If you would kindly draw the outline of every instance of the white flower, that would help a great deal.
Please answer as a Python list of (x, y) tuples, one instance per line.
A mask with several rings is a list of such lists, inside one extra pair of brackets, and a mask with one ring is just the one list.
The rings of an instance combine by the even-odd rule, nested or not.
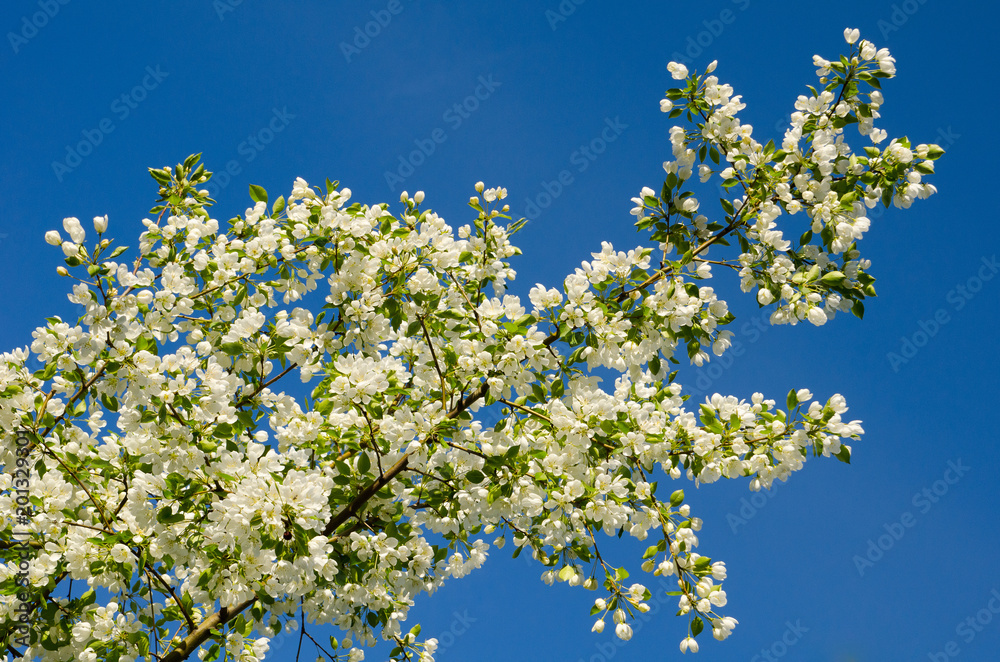
[(860, 34), (860, 29), (854, 29), (846, 28), (844, 31), (844, 35), (845, 41), (849, 44), (853, 44), (859, 40)]
[(673, 107), (673, 102), (670, 100), (665, 98), (660, 100), (660, 108), (661, 112), (669, 112)]
[(689, 636), (684, 639), (680, 642), (680, 650), (683, 654), (689, 651), (689, 650), (693, 653), (697, 653), (699, 649), (698, 644), (696, 640)]
[(55, 246), (61, 245), (62, 241), (61, 237), (58, 231), (52, 230), (45, 233), (45, 241), (49, 244)]
[(628, 624), (624, 623), (619, 623), (616, 627), (615, 632), (618, 637), (624, 641), (627, 641), (631, 639), (633, 635), (633, 630)]
[(813, 325), (820, 326), (824, 324), (828, 321), (827, 316), (823, 309), (818, 307), (812, 307), (808, 313), (808, 319)]
[(705, 73), (707, 74), (711, 73), (716, 69), (718, 62), (717, 60), (713, 60), (706, 68)]
[(80, 244), (85, 240), (85, 232), (79, 220), (74, 217), (68, 217), (63, 220), (64, 230), (69, 234), (73, 243)]
[(75, 624), (72, 629), (72, 638), (78, 643), (82, 643), (90, 639), (92, 630), (92, 624), (86, 621), (82, 621)]
[(66, 257), (73, 257), (79, 254), (80, 248), (77, 244), (69, 241), (64, 241), (61, 246), (64, 253)]
[(672, 74), (673, 79), (680, 80), (687, 78), (689, 72), (686, 65), (674, 62), (670, 62), (667, 66), (668, 71)]
[(599, 633), (603, 632), (605, 625), (605, 621), (602, 619), (596, 621), (592, 627), (592, 632)]
[(108, 224), (108, 215), (102, 216), (95, 216), (93, 220), (95, 231), (100, 234), (106, 231)]
[(878, 50), (875, 56), (880, 69), (883, 72), (891, 75), (895, 75), (895, 59), (890, 54), (889, 49), (883, 48)]
[(768, 289), (764, 288), (760, 288), (757, 295), (758, 302), (762, 305), (767, 305), (771, 303), (774, 299), (772, 292)]
[(123, 563), (128, 562), (131, 558), (131, 553), (128, 547), (118, 542), (111, 550), (110, 554), (113, 560), (118, 563)]
[(877, 51), (876, 46), (867, 40), (863, 40), (860, 45), (860, 53), (863, 60), (869, 61), (874, 59)]

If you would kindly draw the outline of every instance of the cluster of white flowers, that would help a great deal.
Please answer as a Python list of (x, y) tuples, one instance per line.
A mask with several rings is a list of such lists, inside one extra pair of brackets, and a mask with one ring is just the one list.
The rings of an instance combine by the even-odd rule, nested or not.
[[(71, 217), (45, 241), (63, 248), (67, 267), (84, 271), (69, 297), (87, 310), (75, 324), (51, 317), (29, 347), (0, 355), (0, 426), (29, 435), (33, 454), (30, 527), (45, 543), (29, 564), (29, 585), (16, 587), (14, 563), (0, 564), (0, 618), (9, 619), (24, 605), (59, 604), (59, 623), (25, 642), (23, 659), (139, 659), (158, 649), (164, 662), (217, 658), (221, 649), (243, 661), (263, 660), (272, 638), (298, 623), (330, 623), (346, 633), (330, 655), (355, 662), (380, 638), (396, 642), (394, 658), (433, 661), (438, 642), (401, 629), (418, 597), (475, 570), (509, 540), (544, 566), (542, 580), (607, 592), (595, 601), (596, 633), (610, 613), (618, 638), (632, 638), (631, 618), (650, 609), (651, 590), (600, 554), (597, 532), (649, 541), (640, 570), (677, 579), (679, 611), (694, 616), (680, 650), (696, 652), (705, 619), (721, 641), (738, 622), (718, 612), (727, 605), (725, 564), (695, 552), (702, 526), (680, 490), (656, 492), (663, 476), (702, 484), (744, 478), (754, 491), (788, 479), (811, 453), (848, 460), (861, 423), (844, 419), (844, 397), (816, 400), (808, 389), (791, 390), (783, 408), (757, 392), (748, 400), (716, 394), (694, 408), (667, 369), (679, 351), (699, 365), (730, 347), (732, 313), (705, 281), (716, 264), (734, 269), (762, 306), (777, 302), (774, 323), (825, 322), (838, 310), (852, 310), (875, 291), (855, 245), (869, 226), (864, 207), (893, 198), (901, 207), (934, 189), (920, 180), (941, 150), (900, 139), (855, 155), (844, 141), (843, 127), (853, 122), (876, 143), (877, 89), (863, 102), (854, 83), (892, 75), (893, 59), (849, 30), (851, 65), (816, 59), (829, 88), (799, 101), (780, 150), (758, 143), (736, 114), (745, 106), (719, 78), (671, 62), (669, 71), (687, 86), (668, 91), (662, 110), (698, 116), (695, 129), (672, 128), (662, 194), (643, 187), (632, 211), (650, 243), (622, 252), (606, 242), (557, 288), (531, 287), (527, 303), (507, 291), (519, 222), (507, 224), (506, 189), (477, 183), (470, 204), (477, 216), (456, 230), (423, 205), (425, 193), (401, 194), (402, 211), (350, 202), (351, 192), (328, 182), (325, 191), (297, 178), (287, 201), (251, 187), (255, 204), (224, 233), (209, 214), (205, 172), (194, 156), (176, 167), (152, 171), (162, 198), (139, 241), (140, 258), (129, 266), (105, 235), (108, 217), (93, 219), (99, 242), (88, 247), (80, 221)], [(685, 184), (697, 173), (702, 182), (716, 175), (743, 195), (721, 201), (724, 221), (715, 221)], [(8, 475), (0, 476), (0, 513), (6, 537), (25, 520)], [(776, 220), (805, 210), (811, 226), (794, 250)], [(305, 403), (279, 390), (280, 379), (293, 372), (313, 390)], [(706, 259), (709, 247), (726, 245), (727, 237), (741, 246), (733, 260)], [(53, 601), (52, 592), (71, 578), (92, 589)], [(14, 466), (14, 436), (4, 436), (0, 462)], [(498, 424), (483, 426), (483, 407), (504, 408)], [(597, 369), (616, 371), (613, 388), (603, 388)], [(30, 352), (45, 365), (34, 373), (27, 368)]]

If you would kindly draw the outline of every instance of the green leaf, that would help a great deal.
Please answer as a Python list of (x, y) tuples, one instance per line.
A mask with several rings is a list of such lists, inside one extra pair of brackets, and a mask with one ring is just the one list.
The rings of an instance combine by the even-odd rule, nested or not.
[(286, 205), (286, 202), (284, 196), (279, 196), (273, 204), (273, 209), (272, 214), (276, 215), (283, 211)]
[(796, 391), (793, 389), (789, 391), (786, 400), (786, 405), (790, 413), (794, 409), (798, 402), (797, 397)]
[(843, 282), (847, 276), (839, 271), (833, 271), (825, 274), (820, 278), (820, 282), (825, 285), (837, 285)]
[(227, 355), (234, 356), (242, 354), (244, 350), (241, 342), (233, 342), (231, 343), (225, 343), (221, 345), (221, 348)]
[(371, 462), (369, 457), (367, 453), (362, 452), (359, 457), (357, 467), (358, 465), (358, 471), (363, 474), (367, 473), (371, 467)]
[(704, 622), (700, 617), (696, 616), (693, 620), (691, 624), (691, 631), (693, 636), (698, 636), (703, 630), (704, 626)]
[(266, 191), (263, 187), (256, 185), (251, 184), (249, 187), (250, 196), (253, 201), (258, 202), (262, 202), (266, 203), (268, 200), (268, 196)]
[(833, 456), (839, 460), (847, 464), (850, 464), (851, 455), (851, 451), (847, 445), (841, 445), (841, 450)]
[(681, 505), (684, 501), (685, 496), (683, 490), (677, 490), (671, 494), (670, 501), (670, 505), (673, 507), (677, 507)]
[(470, 482), (476, 484), (482, 483), (486, 476), (481, 472), (477, 470), (471, 470), (465, 474), (465, 478)]
[(864, 313), (864, 305), (862, 301), (858, 300), (859, 301), (855, 301), (852, 307), (851, 312), (860, 319), (863, 319)]
[(560, 378), (553, 381), (551, 391), (553, 397), (557, 398), (561, 398), (565, 391), (565, 385), (562, 379)]
[(167, 186), (171, 183), (171, 176), (165, 171), (161, 169), (157, 169), (149, 168), (150, 175), (159, 183), (162, 185)]

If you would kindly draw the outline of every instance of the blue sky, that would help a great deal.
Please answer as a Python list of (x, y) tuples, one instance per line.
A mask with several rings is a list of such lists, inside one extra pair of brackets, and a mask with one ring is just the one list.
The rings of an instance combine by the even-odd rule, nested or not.
[[(443, 3), (404, 0), (345, 3), (153, 2), (100, 4), (63, 0), (8, 0), (0, 10), (0, 80), (6, 93), (0, 112), (0, 283), (0, 349), (26, 345), (46, 316), (75, 314), (55, 269), (63, 256), (42, 238), (66, 216), (110, 215), (110, 236), (133, 246), (157, 191), (145, 168), (172, 164), (197, 151), (215, 173), (216, 217), (223, 221), (249, 207), (248, 184), (287, 194), (296, 175), (315, 183), (337, 178), (363, 202), (397, 201), (400, 190), (426, 190), (428, 204), (456, 226), (469, 221), (468, 198), (476, 181), (508, 187), (513, 214), (533, 218), (516, 242), (524, 250), (513, 291), (524, 295), (536, 281), (555, 286), (606, 239), (622, 250), (638, 246), (629, 199), (644, 185), (660, 188), (671, 123), (657, 106), (671, 80), (664, 65), (681, 55), (698, 69), (718, 58), (717, 75), (742, 93), (757, 140), (778, 139), (795, 97), (814, 81), (813, 53), (831, 58), (846, 49), (841, 31), (850, 26), (897, 58), (898, 77), (884, 84), (883, 129), (947, 148), (932, 179), (940, 193), (906, 211), (892, 209), (876, 217), (863, 244), (880, 292), (862, 321), (842, 315), (822, 328), (755, 325), (757, 305), (718, 278), (733, 311), (741, 355), (682, 372), (694, 392), (782, 397), (791, 388), (809, 387), (819, 398), (842, 392), (868, 433), (854, 446), (853, 465), (811, 458), (803, 471), (752, 503), (744, 480), (687, 490), (694, 509), (705, 521), (700, 551), (728, 564), (728, 610), (741, 624), (726, 643), (699, 637), (704, 660), (798, 660), (991, 660), (1000, 644), (1000, 587), (995, 503), (1000, 499), (998, 432), (990, 421), (997, 402), (998, 232), (990, 179), (996, 145), (993, 32), (998, 12), (992, 4), (925, 0), (812, 3), (752, 0), (622, 4), (603, 1)], [(592, 592), (540, 583), (541, 568), (494, 551), (486, 568), (422, 601), (412, 615), (443, 642), (439, 660), (674, 660), (685, 624), (666, 597), (630, 643), (590, 632)], [(285, 640), (273, 660), (294, 659), (294, 641)]]

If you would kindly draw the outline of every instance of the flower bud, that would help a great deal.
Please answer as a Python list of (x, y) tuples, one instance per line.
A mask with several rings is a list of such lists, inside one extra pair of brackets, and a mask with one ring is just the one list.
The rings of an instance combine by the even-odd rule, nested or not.
[(52, 230), (45, 233), (45, 241), (49, 244), (55, 246), (61, 245), (62, 241), (61, 237), (58, 231)]
[(102, 216), (96, 216), (93, 220), (95, 231), (100, 234), (106, 231), (108, 224), (108, 215)]
[(423, 201), (425, 197), (425, 195), (424, 191), (417, 191), (414, 196), (414, 200), (417, 204), (421, 204)]
[(69, 276), (69, 273), (67, 269), (63, 266), (59, 266), (58, 268), (57, 266), (57, 274), (61, 276)]
[(667, 66), (668, 71), (671, 73), (673, 79), (680, 80), (687, 78), (689, 72), (686, 65), (674, 62), (670, 62)]
[(78, 218), (72, 217), (68, 217), (63, 220), (64, 229), (70, 236), (72, 242), (78, 244), (83, 242), (85, 238), (85, 233)]
[(605, 623), (603, 619), (596, 621), (592, 627), (592, 632), (599, 633), (603, 632), (605, 625)]

